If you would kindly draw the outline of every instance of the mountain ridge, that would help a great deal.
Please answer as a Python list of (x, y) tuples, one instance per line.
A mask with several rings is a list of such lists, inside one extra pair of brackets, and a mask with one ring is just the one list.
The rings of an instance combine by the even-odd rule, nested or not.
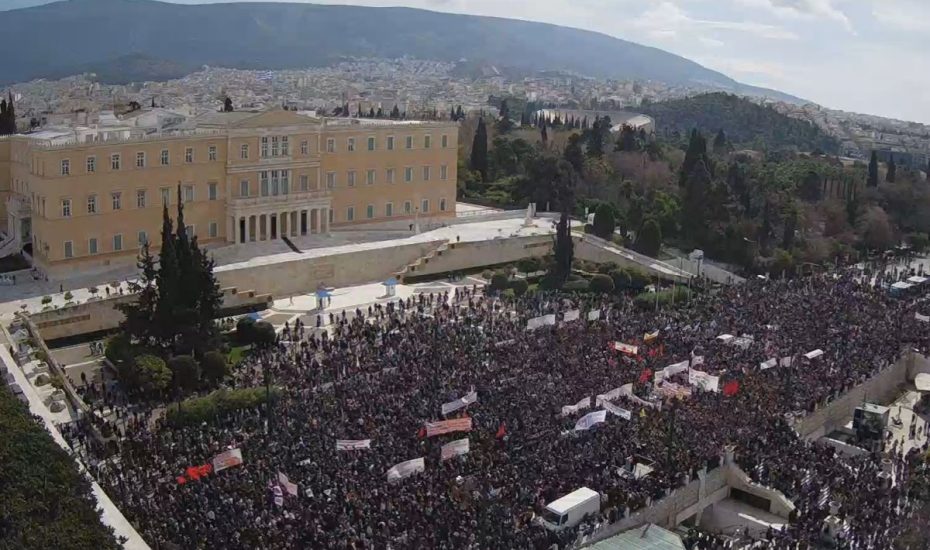
[[(101, 66), (126, 56), (141, 55), (158, 59), (176, 67), (223, 66), (247, 69), (285, 69), (328, 65), (343, 57), (408, 57), (454, 61), (464, 58), (532, 71), (561, 70), (602, 78), (650, 80), (676, 85), (705, 86), (796, 102), (804, 101), (777, 91), (754, 88), (678, 55), (600, 33), (529, 21), (438, 12), (402, 7), (381, 8), (293, 3), (174, 4), (149, 0), (66, 0), (6, 11), (0, 21), (0, 48), (18, 54), (0, 59), (0, 82), (5, 83), (69, 75), (80, 67)], [(34, 45), (29, 48), (16, 48), (25, 42)], [(12, 0), (20, 4), (39, 0)], [(56, 40), (42, 40), (43, 36), (54, 36)]]

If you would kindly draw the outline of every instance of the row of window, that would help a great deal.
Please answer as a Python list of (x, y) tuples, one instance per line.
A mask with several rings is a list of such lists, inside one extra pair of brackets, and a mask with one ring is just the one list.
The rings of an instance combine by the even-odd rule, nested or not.
[[(87, 196), (86, 202), (86, 214), (95, 214), (101, 211), (97, 194)], [(122, 210), (123, 204), (123, 192), (111, 192), (110, 197), (111, 210), (115, 211)], [(141, 189), (136, 191), (135, 200), (136, 208), (146, 208), (148, 204), (147, 190)], [(61, 202), (61, 217), (71, 217), (73, 213), (73, 202), (71, 198), (63, 198)], [(195, 185), (183, 185), (182, 190), (183, 202), (191, 202), (195, 200)], [(161, 201), (160, 206), (170, 205), (172, 193), (176, 192), (173, 188), (164, 187), (160, 189)], [(211, 182), (208, 186), (208, 200), (215, 201), (218, 197), (218, 184)], [(45, 216), (45, 200), (43, 197), (39, 205), (43, 216)]]
[[(429, 199), (423, 199), (416, 212), (411, 201), (404, 201), (403, 206), (402, 215), (426, 214), (430, 214), (430, 203)], [(346, 210), (344, 221), (351, 222), (357, 220), (355, 206), (349, 206)], [(396, 215), (393, 203), (389, 202), (384, 205), (383, 216), (389, 218)], [(366, 206), (365, 215), (365, 219), (373, 219), (377, 217), (375, 205), (371, 204)], [(439, 202), (439, 212), (447, 212), (447, 202), (445, 198), (441, 198)], [(333, 217), (331, 213), (331, 221), (337, 221), (332, 219)]]
[[(327, 188), (332, 189), (336, 188), (338, 184), (336, 172), (326, 172), (326, 179)], [(358, 179), (357, 171), (353, 170), (346, 171), (346, 185), (349, 187), (354, 187)], [(368, 169), (365, 174), (365, 183), (368, 185), (374, 185), (377, 181), (377, 171), (373, 169)], [(422, 166), (421, 171), (421, 181), (428, 182), (432, 179), (432, 166)], [(410, 183), (414, 181), (415, 170), (414, 167), (404, 167), (404, 183)], [(387, 168), (385, 175), (385, 183), (392, 184), (396, 182), (396, 168)], [(446, 165), (441, 165), (439, 171), (439, 180), (444, 181), (448, 180), (448, 169)]]
[[(357, 143), (355, 137), (350, 137), (346, 139), (346, 152), (357, 152)], [(378, 150), (377, 137), (370, 135), (367, 139), (367, 151), (374, 151)], [(336, 138), (328, 138), (326, 142), (326, 153), (332, 153), (337, 152)], [(395, 136), (387, 136), (385, 140), (385, 149), (391, 151), (396, 149)], [(408, 150), (414, 149), (415, 145), (414, 140), (414, 136), (409, 135), (404, 137), (404, 148)], [(432, 135), (423, 135), (423, 149), (432, 149)], [(442, 149), (448, 148), (449, 144), (448, 135), (442, 135), (440, 139)]]
[[(123, 161), (121, 153), (114, 153), (110, 155), (110, 167), (111, 171), (118, 171), (122, 169)], [(86, 173), (97, 173), (97, 156), (88, 156), (85, 160), (85, 169)], [(135, 168), (146, 168), (148, 164), (146, 152), (141, 151), (136, 153), (135, 162)], [(60, 175), (65, 176), (71, 175), (71, 159), (62, 159), (60, 162)], [(170, 151), (167, 149), (163, 149), (160, 155), (159, 162), (161, 166), (170, 166)], [(192, 164), (195, 158), (193, 146), (185, 148), (184, 161), (185, 164)], [(208, 146), (208, 161), (216, 161), (218, 159), (216, 146)]]
[[(88, 239), (87, 244), (87, 255), (94, 255), (103, 252), (100, 241), (97, 238), (93, 237)], [(112, 236), (110, 252), (118, 252), (124, 250), (124, 239), (122, 234), (117, 234)], [(75, 249), (73, 241), (65, 241), (63, 244), (63, 253), (65, 258), (71, 258), (75, 257)], [(218, 222), (210, 222), (208, 225), (208, 234), (210, 238), (214, 238), (218, 237)], [(137, 234), (137, 245), (140, 246), (148, 242), (148, 236), (146, 231), (139, 231)], [(188, 234), (192, 237), (196, 235), (195, 230), (195, 226), (189, 225), (187, 229)]]

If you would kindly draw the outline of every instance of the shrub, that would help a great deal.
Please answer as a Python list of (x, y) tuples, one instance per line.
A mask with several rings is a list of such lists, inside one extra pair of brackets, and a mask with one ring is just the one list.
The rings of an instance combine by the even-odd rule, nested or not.
[(612, 293), (614, 290), (614, 281), (610, 276), (602, 274), (598, 274), (593, 276), (590, 282), (590, 289), (592, 292), (605, 293)]
[(2, 548), (73, 547), (113, 550), (121, 548), (111, 529), (101, 523), (89, 482), (78, 470), (77, 464), (52, 438), (41, 423), (29, 412), (27, 406), (19, 402), (6, 387), (0, 387), (0, 442), (4, 482), (0, 484), (0, 514), (3, 518)]
[(129, 337), (124, 334), (117, 334), (109, 339), (106, 343), (105, 350), (105, 356), (115, 366), (125, 362), (131, 359), (132, 347)]
[(40, 349), (39, 349), (35, 351), (34, 355), (37, 360), (48, 363), (48, 356), (44, 350)]
[(247, 316), (239, 319), (236, 324), (236, 338), (240, 343), (247, 344), (253, 343), (255, 338), (255, 330), (256, 321), (251, 317)]
[(66, 291), (64, 295), (64, 299), (67, 301), (71, 301), (73, 299), (73, 295), (70, 291)]
[(214, 383), (223, 379), (229, 372), (229, 367), (225, 356), (221, 353), (217, 351), (210, 351), (205, 354), (201, 363), (203, 375), (206, 379)]
[(50, 378), (50, 384), (56, 389), (60, 389), (64, 388), (65, 384), (64, 380), (61, 375), (53, 374)]
[(500, 291), (506, 289), (509, 283), (509, 280), (506, 274), (498, 272), (492, 276), (490, 286), (491, 290)]
[(533, 273), (541, 270), (541, 262), (539, 258), (535, 257), (527, 257), (529, 258), (524, 258), (518, 261), (517, 265), (519, 270), (524, 273)]
[(566, 291), (585, 292), (589, 290), (589, 282), (583, 279), (578, 279), (580, 280), (568, 281), (563, 285), (562, 289)]
[(168, 367), (172, 374), (172, 382), (175, 388), (185, 391), (190, 391), (196, 388), (199, 382), (201, 373), (200, 366), (192, 356), (186, 355), (180, 355), (171, 358), (168, 363)]
[(52, 301), (52, 300), (51, 296), (45, 295), (47, 296), (43, 296), (41, 300), (41, 304), (44, 305), (50, 304)]
[(584, 224), (583, 229), (584, 233), (589, 234), (594, 234), (595, 229), (593, 224)]
[(616, 263), (612, 262), (607, 262), (598, 265), (598, 272), (602, 274), (609, 274), (614, 271), (619, 269), (619, 267)]
[(651, 257), (657, 257), (661, 248), (662, 240), (662, 235), (661, 228), (656, 220), (650, 218), (645, 221), (636, 239), (635, 248), (638, 252)]
[(38, 386), (42, 386), (46, 385), (50, 383), (50, 377), (46, 374), (43, 373), (38, 375), (35, 380), (35, 385)]
[[(214, 419), (219, 415), (242, 409), (253, 408), (265, 403), (267, 396), (267, 390), (263, 387), (255, 387), (231, 390), (221, 389), (202, 397), (191, 398), (181, 402), (178, 408), (171, 407), (166, 416), (168, 424), (175, 426), (183, 426), (194, 425)], [(280, 391), (276, 388), (271, 388), (271, 395), (273, 399)]]
[(489, 269), (485, 269), (481, 274), (481, 277), (487, 281), (490, 281), (494, 274), (494, 272)]
[[(675, 307), (687, 304), (690, 296), (690, 291), (685, 287), (677, 286), (671, 289), (658, 292), (658, 303), (660, 308)], [(645, 310), (655, 309), (657, 297), (655, 293), (641, 293), (634, 300), (634, 304), (639, 308)]]
[(609, 276), (613, 279), (615, 290), (622, 290), (641, 291), (650, 284), (650, 277), (644, 272), (636, 268), (623, 268), (621, 269), (612, 271)]
[(511, 284), (511, 288), (513, 291), (514, 295), (518, 297), (524, 295), (527, 291), (529, 285), (525, 279), (516, 279)]
[(172, 372), (161, 358), (154, 355), (144, 354), (135, 358), (134, 361), (126, 363), (121, 375), (124, 371), (129, 379), (130, 386), (134, 383), (146, 391), (155, 392), (162, 392), (170, 385), (172, 378)]
[(261, 321), (254, 324), (254, 345), (261, 347), (266, 347), (274, 344), (276, 335), (274, 328), (269, 322)]

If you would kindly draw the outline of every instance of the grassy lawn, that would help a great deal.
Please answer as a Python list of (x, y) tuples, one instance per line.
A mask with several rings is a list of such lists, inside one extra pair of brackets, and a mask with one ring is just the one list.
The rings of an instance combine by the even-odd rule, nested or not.
[(231, 348), (228, 357), (229, 364), (234, 367), (238, 365), (242, 360), (247, 350), (249, 350), (251, 346), (246, 345), (244, 346), (236, 346)]

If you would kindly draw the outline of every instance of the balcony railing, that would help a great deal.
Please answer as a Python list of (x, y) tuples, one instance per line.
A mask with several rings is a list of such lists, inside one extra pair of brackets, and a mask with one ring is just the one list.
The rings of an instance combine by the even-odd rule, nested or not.
[(275, 195), (242, 197), (233, 199), (235, 206), (247, 206), (275, 204), (308, 200), (313, 200), (329, 198), (333, 193), (327, 189), (321, 189), (319, 190), (293, 192), (286, 194), (281, 194)]

